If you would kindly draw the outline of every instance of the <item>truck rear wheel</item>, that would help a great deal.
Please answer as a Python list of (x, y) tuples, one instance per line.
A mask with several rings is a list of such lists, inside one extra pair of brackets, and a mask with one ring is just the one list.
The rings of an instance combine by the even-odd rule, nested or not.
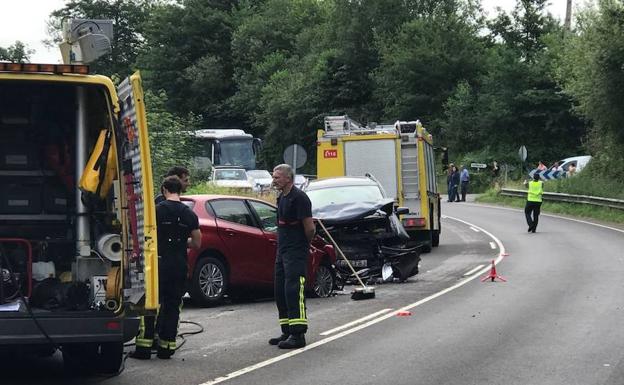
[(432, 233), (432, 246), (434, 247), (438, 247), (439, 245), (439, 240), (440, 234), (439, 230), (433, 230)]
[(96, 364), (98, 356), (98, 345), (95, 343), (76, 343), (74, 344), (67, 344), (62, 346), (62, 352), (64, 368), (66, 372), (73, 374), (92, 374), (96, 369)]
[(101, 373), (114, 375), (119, 372), (123, 359), (124, 347), (123, 342), (113, 342), (103, 343), (100, 345), (99, 366), (99, 370)]

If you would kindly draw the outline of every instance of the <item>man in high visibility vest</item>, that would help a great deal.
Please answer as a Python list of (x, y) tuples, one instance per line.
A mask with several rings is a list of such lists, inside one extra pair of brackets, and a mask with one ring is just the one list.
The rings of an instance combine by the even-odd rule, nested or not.
[(543, 181), (541, 181), (539, 173), (535, 173), (532, 181), (528, 182), (527, 201), (525, 207), (525, 214), (529, 232), (535, 233), (541, 208), (543, 191)]

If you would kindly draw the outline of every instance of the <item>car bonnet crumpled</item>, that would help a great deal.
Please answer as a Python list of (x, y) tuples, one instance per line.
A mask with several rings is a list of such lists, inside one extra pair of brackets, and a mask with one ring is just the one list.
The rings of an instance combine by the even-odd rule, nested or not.
[(374, 202), (356, 202), (341, 204), (333, 204), (312, 208), (312, 217), (321, 219), (327, 225), (338, 225), (350, 222), (367, 217), (376, 213), (381, 210), (387, 215), (391, 214), (393, 209), (394, 201), (393, 199), (385, 199)]

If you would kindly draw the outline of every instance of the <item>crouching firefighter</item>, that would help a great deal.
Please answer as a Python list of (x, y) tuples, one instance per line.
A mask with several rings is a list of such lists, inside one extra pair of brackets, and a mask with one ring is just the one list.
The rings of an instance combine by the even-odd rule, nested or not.
[(293, 185), (294, 175), (293, 170), (288, 164), (282, 164), (275, 167), (273, 173), (273, 184), (281, 193), (278, 198), (277, 222), (278, 226), (278, 249), (276, 257), (274, 286), (276, 302), (282, 334), (278, 337), (269, 339), (269, 344), (276, 345), (282, 349), (289, 349), (300, 348), (306, 346), (305, 335), (308, 326), (305, 302), (305, 281), (310, 242), (315, 234), (315, 227), (311, 212), (311, 202), (306, 194)]
[(139, 331), (136, 341), (136, 348), (131, 357), (141, 359), (150, 359), (155, 333), (158, 337), (157, 348), (157, 358), (168, 359), (174, 354), (176, 347), (176, 340), (180, 311), (186, 283), (187, 273), (187, 247), (198, 249), (201, 244), (201, 233), (199, 229), (198, 217), (190, 208), (180, 201), (180, 195), (182, 188), (182, 183), (177, 175), (165, 177), (161, 187), (165, 200), (159, 203), (156, 207), (159, 265), (159, 294), (160, 306), (156, 322), (154, 316), (148, 316), (142, 317)]

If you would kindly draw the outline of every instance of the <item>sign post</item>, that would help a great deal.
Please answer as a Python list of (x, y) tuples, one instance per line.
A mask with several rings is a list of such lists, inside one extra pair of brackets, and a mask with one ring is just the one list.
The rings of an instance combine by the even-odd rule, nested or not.
[(527, 156), (528, 153), (526, 147), (523, 145), (519, 148), (518, 153), (519, 157), (521, 161), (521, 173), (524, 173)]
[(283, 155), (284, 162), (292, 166), (295, 173), (298, 168), (302, 167), (306, 164), (307, 158), (307, 153), (305, 149), (300, 145), (296, 144), (292, 144), (285, 149)]

